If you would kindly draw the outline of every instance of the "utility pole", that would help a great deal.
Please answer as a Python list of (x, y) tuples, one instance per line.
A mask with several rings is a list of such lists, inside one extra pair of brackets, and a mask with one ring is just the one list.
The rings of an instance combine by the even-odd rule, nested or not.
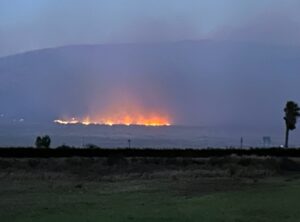
[(130, 150), (131, 146), (131, 139), (128, 139), (128, 147)]
[(85, 139), (83, 135), (82, 140), (82, 148), (85, 148)]
[(240, 142), (240, 148), (243, 149), (243, 144), (244, 142), (243, 137), (241, 137)]

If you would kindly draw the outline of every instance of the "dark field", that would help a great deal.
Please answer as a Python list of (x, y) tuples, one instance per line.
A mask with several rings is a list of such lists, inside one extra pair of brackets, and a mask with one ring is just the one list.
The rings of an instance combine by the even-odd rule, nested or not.
[(296, 158), (260, 157), (249, 156), (239, 157), (235, 155), (225, 157), (197, 158), (137, 157), (112, 156), (108, 157), (32, 158), (0, 158), (0, 214), (1, 222), (12, 221), (134, 221), (260, 221), (299, 221), (300, 215), (298, 207), (300, 196), (300, 159)]
[(276, 148), (278, 147), (270, 148), (250, 148), (246, 149), (232, 148), (210, 148), (202, 149), (204, 148), (194, 149), (171, 149), (137, 148), (101, 148), (95, 145), (91, 144), (88, 148), (81, 148), (71, 147), (63, 145), (54, 149), (38, 149), (30, 147), (10, 148), (0, 148), (0, 157), (16, 157), (20, 158), (27, 157), (31, 157), (36, 158), (43, 157), (47, 158), (52, 157), (107, 157), (111, 156), (128, 157), (162, 157), (166, 158), (171, 157), (183, 157), (187, 158), (204, 157), (221, 157), (230, 155), (247, 156), (252, 155), (264, 157), (266, 156), (281, 157), (300, 157), (300, 148)]

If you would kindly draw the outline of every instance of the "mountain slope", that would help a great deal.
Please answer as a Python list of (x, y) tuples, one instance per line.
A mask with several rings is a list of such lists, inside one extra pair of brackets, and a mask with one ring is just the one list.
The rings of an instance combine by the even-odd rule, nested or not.
[(127, 94), (132, 95), (146, 108), (167, 110), (176, 124), (205, 124), (228, 123), (261, 124), (281, 124), (282, 108), (287, 99), (300, 100), (298, 89), (300, 65), (300, 48), (243, 43), (204, 41), (185, 41), (173, 43), (138, 44), (96, 45), (81, 45), (39, 50), (12, 56), (0, 58), (0, 110), (8, 119), (23, 118), (28, 121), (50, 122), (55, 118), (66, 116), (79, 116), (100, 111), (113, 100), (125, 100), (120, 95)]

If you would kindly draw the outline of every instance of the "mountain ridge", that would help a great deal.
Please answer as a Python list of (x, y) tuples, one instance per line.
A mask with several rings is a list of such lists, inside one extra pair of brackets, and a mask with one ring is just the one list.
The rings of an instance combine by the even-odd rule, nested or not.
[[(251, 122), (251, 117), (248, 113), (255, 113), (257, 120), (263, 123), (273, 123), (281, 120), (281, 114), (285, 101), (291, 99), (300, 100), (297, 91), (297, 84), (300, 80), (299, 74), (300, 66), (300, 47), (219, 41), (202, 40), (200, 41), (187, 41), (158, 43), (95, 44), (71, 45), (32, 51), (0, 58), (0, 97), (2, 104), (0, 113), (4, 113), (12, 118), (17, 117), (28, 119), (50, 120), (63, 116), (80, 116), (98, 112), (108, 105), (109, 101), (116, 97), (115, 92), (119, 93), (126, 92), (134, 96), (147, 108), (161, 108), (166, 109), (178, 124), (216, 123), (222, 121), (239, 123), (240, 121)], [(270, 116), (266, 115), (271, 110), (275, 110)], [(222, 110), (222, 118), (218, 113), (218, 109)], [(259, 112), (255, 107), (261, 107)]]

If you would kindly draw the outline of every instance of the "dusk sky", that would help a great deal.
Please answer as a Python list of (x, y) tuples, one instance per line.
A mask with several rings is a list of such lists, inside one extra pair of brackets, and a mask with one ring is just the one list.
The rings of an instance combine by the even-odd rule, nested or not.
[(111, 1), (95, 0), (4, 0), (0, 0), (0, 56), (3, 56), (36, 49), (74, 44), (80, 44), (142, 42), (173, 41), (208, 39), (219, 39), (266, 42), (278, 44), (299, 44), (300, 0), (256, 0), (252, 1), (230, 0), (171, 0), (157, 1), (135, 0), (115, 0)]
[[(163, 114), (165, 109), (174, 122), (180, 124), (191, 124), (231, 122), (251, 122), (252, 117), (247, 114), (247, 110), (254, 109), (256, 103), (261, 104), (261, 111), (253, 111), (257, 117), (271, 124), (280, 117), (285, 100), (292, 98), (298, 99), (291, 86), (298, 81), (298, 59), (300, 42), (300, 2), (296, 0), (261, 0), (257, 1), (219, 0), (186, 1), (178, 0), (151, 1), (131, 0), (97, 1), (61, 0), (1, 0), (0, 5), (0, 57), (33, 50), (62, 46), (91, 44), (91, 47), (82, 47), (64, 48), (51, 51), (41, 51), (36, 54), (24, 55), (21, 60), (12, 57), (10, 62), (3, 60), (0, 64), (1, 77), (0, 95), (8, 105), (2, 108), (5, 115), (25, 116), (28, 120), (31, 113), (42, 108), (46, 97), (48, 110), (37, 112), (52, 118), (68, 115), (91, 115), (91, 113), (108, 112), (125, 109), (120, 101), (124, 101), (124, 94), (131, 94), (127, 106), (133, 107), (133, 96), (147, 110), (159, 108)], [(270, 108), (277, 110), (267, 120), (263, 112), (268, 113)], [(219, 116), (215, 107), (218, 102), (224, 111)], [(35, 93), (37, 86), (47, 79), (47, 86), (43, 85), (38, 89), (39, 94)], [(136, 45), (106, 45), (116, 43), (141, 43)], [(273, 89), (277, 83), (277, 87), (286, 89), (284, 94)], [(61, 101), (55, 99), (63, 95)], [(143, 44), (153, 42), (157, 45)], [(214, 40), (207, 42), (198, 40)], [(57, 90), (52, 92), (53, 86)], [(62, 93), (67, 89), (68, 93)]]
[(41, 123), (53, 124), (56, 119), (67, 124), (75, 118), (80, 122), (110, 125), (119, 124), (205, 126), (230, 125), (261, 127), (281, 129), (283, 123), (283, 108), (288, 100), (300, 101), (299, 91), (300, 49), (300, 0), (163, 0), (159, 1), (131, 0), (1, 0), (0, 5), (0, 114), (0, 123), (13, 123), (18, 121), (22, 124)]

